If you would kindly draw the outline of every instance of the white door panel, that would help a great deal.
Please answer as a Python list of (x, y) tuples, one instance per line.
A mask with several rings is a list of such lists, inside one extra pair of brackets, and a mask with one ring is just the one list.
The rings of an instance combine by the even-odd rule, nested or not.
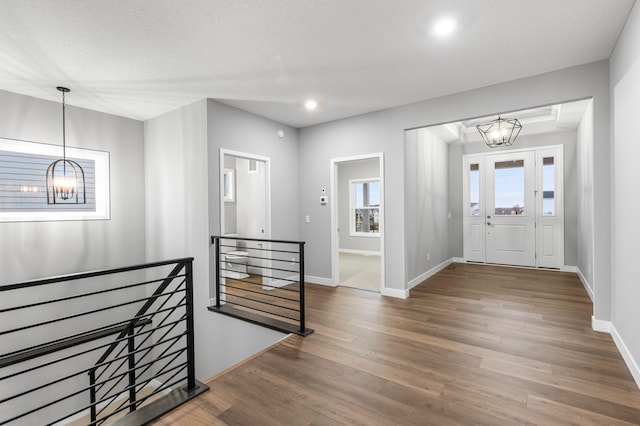
[(534, 155), (532, 151), (523, 151), (514, 153), (492, 154), (485, 157), (486, 178), (485, 193), (485, 198), (487, 206), (486, 223), (486, 262), (493, 263), (526, 266), (535, 266), (535, 208), (534, 185)]

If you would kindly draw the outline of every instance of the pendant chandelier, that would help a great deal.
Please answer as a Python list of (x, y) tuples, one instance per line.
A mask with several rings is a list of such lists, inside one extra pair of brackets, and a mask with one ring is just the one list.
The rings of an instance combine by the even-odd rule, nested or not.
[(478, 125), (476, 127), (486, 144), (492, 148), (503, 146), (511, 146), (523, 127), (517, 119), (503, 119), (500, 117), (497, 119), (487, 123)]
[(76, 162), (66, 158), (65, 112), (65, 93), (69, 93), (70, 89), (63, 87), (57, 87), (58, 91), (62, 92), (62, 138), (63, 154), (62, 158), (55, 161), (48, 166), (46, 174), (46, 178), (47, 200), (48, 204), (86, 204), (85, 177), (82, 167)]

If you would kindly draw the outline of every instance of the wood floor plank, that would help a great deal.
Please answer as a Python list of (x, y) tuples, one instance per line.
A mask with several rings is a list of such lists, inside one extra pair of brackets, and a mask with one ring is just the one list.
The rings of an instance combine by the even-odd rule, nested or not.
[(640, 392), (610, 336), (591, 330), (592, 303), (575, 273), (455, 263), (412, 289), (410, 298), (405, 300), (382, 297), (375, 293), (342, 287), (334, 288), (307, 284), (307, 325), (317, 331), (308, 337), (292, 336), (258, 356), (209, 381), (210, 391), (157, 421), (156, 425), (254, 425), (372, 425), (407, 424), (462, 425), (475, 424), (498, 425), (524, 424), (533, 425), (640, 425)]

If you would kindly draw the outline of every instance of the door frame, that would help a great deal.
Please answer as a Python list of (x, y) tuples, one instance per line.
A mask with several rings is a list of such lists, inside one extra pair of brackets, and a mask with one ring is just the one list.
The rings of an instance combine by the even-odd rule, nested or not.
[[(534, 200), (535, 214), (535, 248), (536, 254), (535, 267), (549, 267), (565, 270), (564, 245), (565, 240), (564, 229), (564, 145), (546, 145), (534, 147), (463, 155), (462, 160), (463, 189), (462, 193), (463, 231), (463, 255), (465, 261), (479, 262), (486, 263), (486, 197), (480, 200), (481, 204), (479, 220), (483, 222), (482, 243), (482, 260), (469, 260), (469, 246), (468, 211), (469, 207), (467, 204), (469, 196), (468, 165), (472, 163), (474, 159), (480, 159), (482, 169), (486, 169), (486, 157), (497, 154), (504, 154), (530, 151), (534, 152), (534, 190), (536, 194)], [(550, 219), (540, 214), (543, 200), (542, 179), (542, 157), (554, 156), (560, 167), (555, 167), (556, 199), (561, 201), (556, 204), (557, 213), (552, 220), (559, 229), (562, 239), (553, 247), (558, 253), (558, 265), (552, 266), (541, 265), (541, 255), (544, 243), (542, 239), (543, 225)], [(486, 170), (480, 173), (479, 182), (480, 186), (486, 190)]]
[(385, 232), (384, 217), (385, 204), (384, 167), (384, 152), (373, 153), (346, 157), (334, 158), (330, 160), (330, 191), (329, 195), (331, 212), (331, 279), (333, 286), (339, 286), (339, 243), (338, 238), (339, 218), (337, 184), (337, 173), (339, 164), (353, 161), (371, 159), (378, 159), (379, 163), (380, 189), (380, 209), (379, 213), (380, 231), (380, 260), (381, 264), (380, 279), (380, 287), (379, 291), (382, 295), (386, 287), (385, 272)]

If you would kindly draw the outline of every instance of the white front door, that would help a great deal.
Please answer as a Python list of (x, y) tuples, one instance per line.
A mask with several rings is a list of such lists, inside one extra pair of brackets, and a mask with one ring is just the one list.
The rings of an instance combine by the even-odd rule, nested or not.
[(486, 174), (486, 189), (485, 198), (487, 206), (486, 212), (486, 263), (493, 263), (526, 266), (536, 266), (534, 171), (534, 153), (530, 151), (488, 155), (485, 160)]
[(564, 265), (564, 238), (562, 146), (556, 146), (492, 154), (470, 155), (463, 158), (464, 179), (463, 195), (464, 257), (468, 261), (525, 266), (560, 268)]

